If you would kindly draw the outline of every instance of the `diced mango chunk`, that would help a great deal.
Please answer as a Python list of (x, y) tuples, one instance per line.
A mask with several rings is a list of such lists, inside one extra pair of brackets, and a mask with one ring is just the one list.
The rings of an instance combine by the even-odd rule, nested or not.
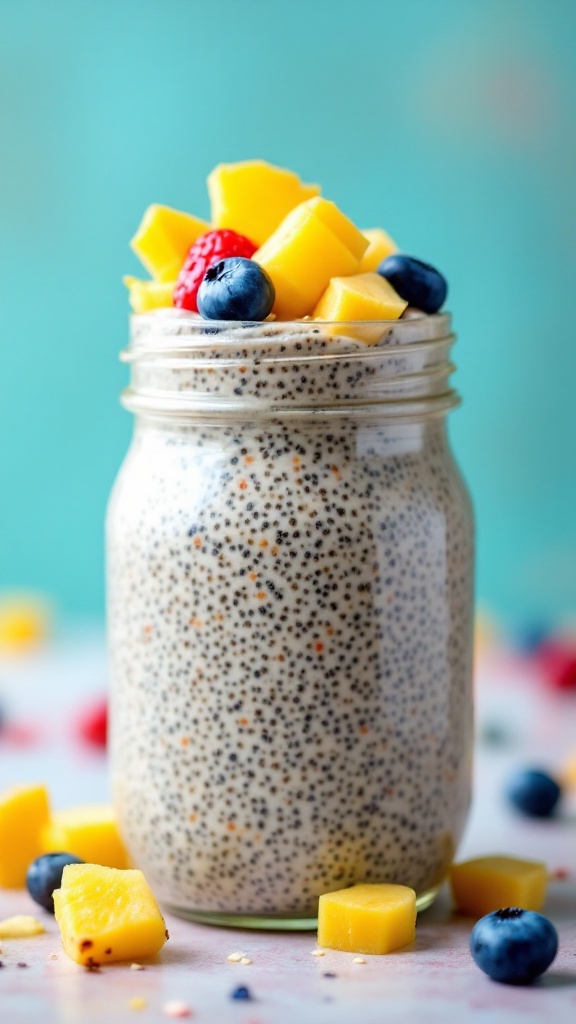
[(402, 885), (384, 884), (359, 884), (347, 889), (322, 895), (319, 901), (318, 930), (318, 945), (349, 952), (371, 954), (384, 954), (414, 942), (416, 918), (416, 895), (413, 889)]
[(276, 229), (285, 217), (294, 207), (320, 193), (320, 186), (312, 184), (304, 184), (294, 172), (270, 164), (261, 160), (253, 160), (219, 165), (208, 176), (208, 188), (211, 204), (211, 213), (214, 226), (220, 228), (231, 228), (247, 237), (257, 245), (261, 245)]
[(365, 252), (359, 267), (359, 274), (376, 270), (381, 261), (391, 254), (397, 251), (398, 247), (394, 241), (387, 232), (380, 228), (366, 229), (363, 233), (369, 242), (368, 247)]
[(136, 234), (130, 242), (132, 249), (155, 280), (161, 282), (171, 282), (176, 279), (189, 249), (199, 236), (210, 230), (210, 224), (187, 213), (154, 203), (147, 208)]
[(310, 313), (334, 276), (355, 273), (369, 241), (331, 201), (317, 197), (302, 203), (289, 213), (274, 233), (254, 255), (253, 259), (269, 273), (276, 290), (275, 314), (281, 319), (299, 318)]
[(44, 925), (34, 917), (27, 915), (17, 915), (0, 922), (0, 938), (4, 939), (9, 938), (25, 938), (45, 933)]
[(474, 859), (451, 866), (450, 883), (455, 903), (460, 912), (476, 917), (481, 917), (496, 910), (512, 906), (539, 912), (543, 906), (546, 892), (547, 872), (545, 864), (506, 856), (488, 856)]
[(74, 864), (64, 867), (61, 887), (54, 892), (55, 916), (59, 926), (65, 952), (74, 961), (85, 966), (94, 966), (112, 962), (154, 956), (161, 948), (168, 937), (165, 924), (152, 892), (142, 872), (138, 870), (120, 870), (89, 864)]
[[(311, 314), (314, 319), (329, 321), (377, 321), (398, 319), (407, 306), (407, 302), (400, 298), (387, 280), (373, 272), (345, 277), (334, 277)], [(369, 344), (377, 343), (383, 331), (377, 326), (356, 328), (347, 326), (346, 334)]]
[(128, 289), (130, 305), (134, 313), (139, 314), (158, 308), (173, 307), (173, 294), (176, 281), (162, 282), (151, 280), (142, 280), (126, 274), (122, 280)]
[(113, 808), (107, 805), (88, 805), (56, 812), (42, 830), (41, 840), (43, 853), (63, 851), (73, 854), (86, 862), (116, 868), (127, 868), (129, 863), (127, 854), (119, 834)]
[(3, 793), (0, 797), (0, 886), (8, 888), (25, 888), (27, 870), (30, 863), (41, 854), (41, 832), (49, 818), (49, 802), (46, 787), (39, 785), (17, 787)]

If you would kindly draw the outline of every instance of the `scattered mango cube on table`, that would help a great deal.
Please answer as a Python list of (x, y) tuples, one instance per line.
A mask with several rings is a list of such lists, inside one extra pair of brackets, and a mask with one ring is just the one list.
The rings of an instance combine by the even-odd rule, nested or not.
[(476, 858), (453, 866), (450, 871), (450, 885), (458, 911), (478, 918), (501, 908), (516, 907), (533, 911), (541, 911), (545, 901), (547, 878), (546, 864), (499, 855)]
[(360, 273), (375, 271), (380, 263), (388, 256), (398, 251), (398, 247), (394, 241), (382, 228), (365, 229), (363, 233), (368, 240), (369, 244), (362, 258), (358, 271)]
[(121, 870), (89, 864), (71, 864), (64, 868), (61, 887), (54, 892), (55, 917), (60, 929), (64, 949), (68, 956), (77, 963), (90, 967), (118, 961), (131, 960), (153, 956), (161, 949), (168, 937), (165, 923), (152, 892), (142, 872), (138, 870)]
[(214, 227), (231, 229), (247, 237), (257, 245), (261, 245), (277, 228), (288, 213), (299, 204), (319, 194), (321, 188), (317, 185), (303, 183), (297, 174), (289, 170), (272, 165), (262, 160), (252, 160), (217, 165), (208, 177), (207, 183), (211, 204), (211, 214)]
[(416, 895), (413, 889), (402, 885), (386, 884), (359, 884), (349, 888), (322, 895), (319, 900), (318, 931), (318, 946), (362, 954), (384, 954), (412, 943), (415, 937), (416, 913)]
[(176, 281), (161, 282), (153, 280), (142, 280), (126, 274), (123, 278), (123, 282), (128, 289), (130, 305), (134, 313), (141, 314), (157, 308), (173, 307), (173, 295)]
[(320, 197), (315, 197), (300, 204), (287, 215), (277, 229), (253, 255), (253, 259), (265, 269), (272, 279), (276, 293), (274, 312), (280, 319), (292, 319), (310, 314), (333, 277), (354, 274), (369, 243), (365, 237), (334, 203)]
[(29, 864), (42, 853), (41, 833), (49, 818), (49, 801), (46, 789), (43, 785), (14, 787), (0, 795), (0, 886), (7, 888), (24, 888), (26, 883), (26, 875)]
[(205, 221), (186, 213), (167, 206), (152, 204), (146, 210), (136, 234), (130, 242), (132, 249), (145, 267), (156, 281), (166, 283), (175, 281), (183, 264), (189, 248), (199, 236), (210, 230), (210, 225)]
[(119, 833), (113, 808), (107, 805), (88, 805), (55, 812), (42, 829), (41, 842), (43, 853), (58, 852), (70, 853), (89, 863), (120, 869), (127, 868), (129, 864), (128, 856)]

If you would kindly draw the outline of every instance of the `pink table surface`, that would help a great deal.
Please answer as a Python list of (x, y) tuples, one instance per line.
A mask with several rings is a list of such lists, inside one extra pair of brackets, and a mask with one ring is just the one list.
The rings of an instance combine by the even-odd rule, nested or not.
[[(170, 940), (157, 960), (138, 973), (118, 964), (92, 974), (72, 963), (63, 953), (55, 920), (39, 911), (24, 892), (0, 891), (0, 919), (19, 913), (37, 913), (46, 926), (47, 934), (25, 940), (2, 940), (0, 975), (0, 1024), (123, 1024), (132, 1020), (147, 1023), (167, 1021), (162, 1006), (172, 999), (186, 1002), (196, 1024), (354, 1024), (357, 1018), (363, 1024), (446, 1024), (460, 1021), (488, 1024), (576, 1021), (576, 804), (567, 801), (558, 820), (538, 823), (518, 818), (503, 804), (502, 785), (512, 766), (529, 763), (558, 768), (569, 753), (576, 753), (576, 697), (549, 695), (525, 666), (499, 657), (484, 661), (478, 676), (478, 735), (497, 725), (504, 733), (499, 742), (478, 742), (474, 806), (459, 857), (492, 852), (514, 853), (545, 860), (551, 869), (567, 868), (568, 878), (551, 882), (545, 911), (559, 928), (560, 952), (550, 971), (534, 987), (518, 988), (494, 984), (475, 967), (467, 950), (472, 921), (452, 913), (448, 891), (442, 891), (434, 907), (419, 917), (415, 946), (383, 957), (371, 957), (366, 964), (354, 964), (352, 955), (331, 951), (318, 958), (311, 956), (316, 935), (251, 932), (210, 928), (167, 917)], [(56, 807), (108, 799), (106, 760), (69, 741), (72, 710), (105, 687), (106, 663), (102, 637), (95, 633), (70, 637), (29, 658), (0, 661), (0, 691), (14, 721), (35, 721), (41, 734), (37, 744), (26, 747), (5, 741), (0, 744), (0, 789), (17, 782), (47, 780)], [(255, 999), (249, 1003), (233, 1002), (229, 995), (238, 984), (248, 985)], [(249, 965), (229, 964), (228, 953), (242, 949), (254, 961)], [(147, 1000), (144, 1010), (132, 1010), (127, 1002), (136, 996)]]

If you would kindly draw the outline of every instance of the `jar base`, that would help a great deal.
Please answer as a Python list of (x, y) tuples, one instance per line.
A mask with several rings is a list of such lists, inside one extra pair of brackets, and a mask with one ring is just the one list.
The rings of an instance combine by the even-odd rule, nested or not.
[[(167, 912), (195, 923), (228, 928), (256, 930), (294, 932), (301, 931), (316, 931), (318, 926), (318, 918), (296, 915), (230, 914), (197, 910), (179, 907), (167, 903), (163, 905)], [(439, 891), (440, 886), (435, 886), (417, 895), (416, 900), (416, 907), (418, 914), (432, 905)]]

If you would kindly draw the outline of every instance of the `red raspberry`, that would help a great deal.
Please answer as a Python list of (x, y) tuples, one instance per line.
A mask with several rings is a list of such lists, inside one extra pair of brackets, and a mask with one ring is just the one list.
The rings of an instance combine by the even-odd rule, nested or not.
[(177, 280), (173, 297), (174, 306), (197, 312), (196, 295), (207, 270), (216, 263), (223, 259), (234, 256), (251, 258), (257, 247), (251, 240), (233, 230), (225, 229), (215, 229), (200, 236), (191, 246)]

